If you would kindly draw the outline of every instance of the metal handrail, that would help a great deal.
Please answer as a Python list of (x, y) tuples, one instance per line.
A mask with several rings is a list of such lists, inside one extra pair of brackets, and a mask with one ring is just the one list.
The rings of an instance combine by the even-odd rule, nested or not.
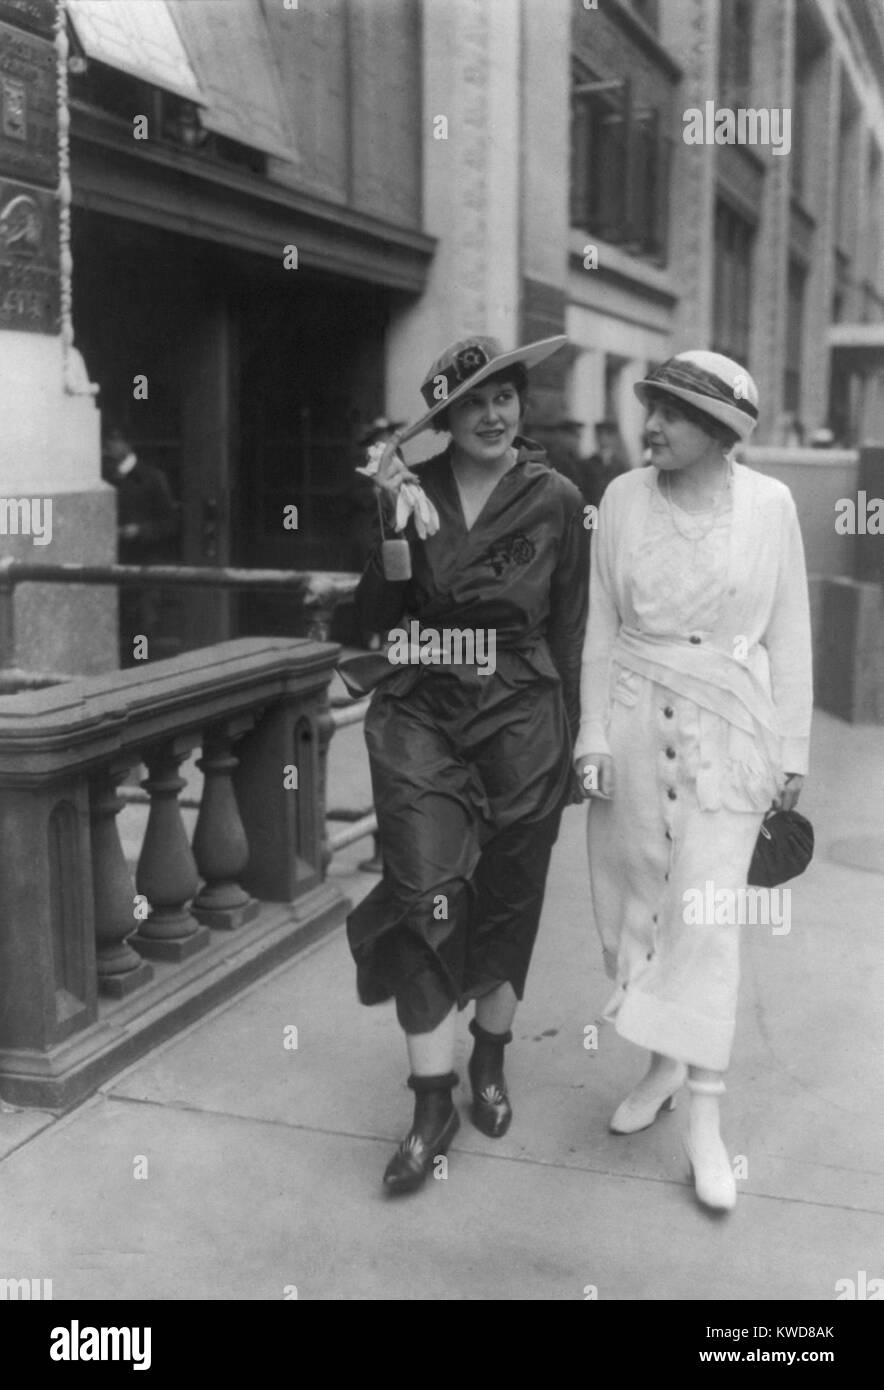
[(27, 583), (79, 584), (130, 587), (212, 588), (293, 592), (299, 597), (312, 621), (311, 636), (325, 640), (330, 611), (353, 593), (359, 580), (359, 574), (339, 571), (304, 571), (200, 566), (51, 563), (31, 563), (8, 557), (0, 561), (0, 669), (10, 665), (14, 654), (14, 591), (17, 586)]
[(324, 598), (348, 595), (359, 579), (359, 574), (339, 571), (305, 571), (198, 566), (105, 564), (101, 565), (31, 563), (8, 557), (0, 560), (0, 590), (23, 583), (77, 583), (130, 586), (241, 587), (276, 589), (304, 588), (319, 601)]

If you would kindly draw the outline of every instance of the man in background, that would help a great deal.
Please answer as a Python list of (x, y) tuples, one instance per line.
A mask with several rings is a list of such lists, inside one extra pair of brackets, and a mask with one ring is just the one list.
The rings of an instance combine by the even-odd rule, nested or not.
[(628, 471), (630, 464), (616, 422), (605, 418), (595, 424), (596, 451), (588, 457), (577, 461), (573, 479), (583, 495), (585, 503), (599, 507), (606, 488), (613, 479)]
[[(157, 468), (139, 459), (133, 449), (127, 433), (119, 423), (108, 422), (104, 431), (102, 445), (102, 469), (104, 480), (116, 488), (118, 495), (117, 513), (118, 561), (130, 565), (153, 565), (175, 562), (173, 542), (179, 531), (179, 512), (164, 474)], [(121, 665), (132, 665), (135, 637), (147, 637), (149, 650), (151, 636), (157, 636), (162, 598), (158, 589), (120, 587), (120, 624)]]
[(583, 427), (583, 422), (566, 417), (556, 421), (542, 430), (538, 429), (537, 434), (546, 450), (549, 465), (573, 482), (577, 481), (575, 472), (579, 457), (580, 433)]
[(121, 564), (153, 564), (168, 563), (172, 558), (169, 543), (177, 535), (179, 524), (178, 509), (164, 474), (157, 468), (139, 459), (132, 448), (128, 436), (118, 424), (109, 424), (104, 434), (102, 452), (104, 479), (116, 488), (118, 493), (118, 557)]

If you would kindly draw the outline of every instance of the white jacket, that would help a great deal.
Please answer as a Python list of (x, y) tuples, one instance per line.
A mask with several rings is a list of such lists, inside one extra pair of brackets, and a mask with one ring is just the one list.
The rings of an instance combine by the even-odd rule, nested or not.
[(614, 480), (604, 494), (592, 546), (590, 601), (581, 672), (581, 721), (574, 756), (609, 752), (607, 737), (613, 666), (623, 666), (659, 680), (747, 730), (751, 728), (777, 746), (774, 758), (784, 771), (804, 774), (807, 769), (813, 698), (810, 617), (803, 546), (793, 496), (783, 483), (736, 463), (734, 469), (728, 584), (713, 629), (700, 636), (676, 631), (666, 640), (644, 634), (630, 598), (629, 557), (643, 535), (658, 471), (655, 467), (638, 468)]

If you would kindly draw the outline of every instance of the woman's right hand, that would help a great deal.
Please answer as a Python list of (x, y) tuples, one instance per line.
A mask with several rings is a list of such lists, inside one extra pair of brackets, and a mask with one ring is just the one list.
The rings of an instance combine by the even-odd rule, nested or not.
[(419, 483), (419, 479), (407, 466), (399, 453), (399, 437), (395, 434), (386, 445), (373, 480), (378, 488), (394, 499), (403, 483), (408, 481)]
[(612, 755), (601, 753), (588, 753), (574, 760), (574, 766), (585, 798), (612, 799), (614, 794), (614, 769)]

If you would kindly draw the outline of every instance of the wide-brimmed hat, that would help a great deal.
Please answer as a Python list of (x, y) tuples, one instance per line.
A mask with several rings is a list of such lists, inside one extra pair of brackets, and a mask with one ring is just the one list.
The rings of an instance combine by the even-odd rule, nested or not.
[(727, 425), (744, 441), (748, 438), (758, 421), (758, 392), (755, 382), (743, 366), (722, 354), (703, 350), (689, 350), (670, 358), (634, 386), (635, 395), (648, 407), (647, 388), (653, 388), (687, 402), (705, 414)]
[(488, 378), (519, 362), (527, 369), (535, 365), (566, 344), (566, 335), (557, 335), (506, 352), (498, 340), (485, 336), (469, 337), (452, 344), (431, 365), (419, 389), (429, 410), (400, 434), (400, 442), (404, 443), (428, 427), (435, 416)]

